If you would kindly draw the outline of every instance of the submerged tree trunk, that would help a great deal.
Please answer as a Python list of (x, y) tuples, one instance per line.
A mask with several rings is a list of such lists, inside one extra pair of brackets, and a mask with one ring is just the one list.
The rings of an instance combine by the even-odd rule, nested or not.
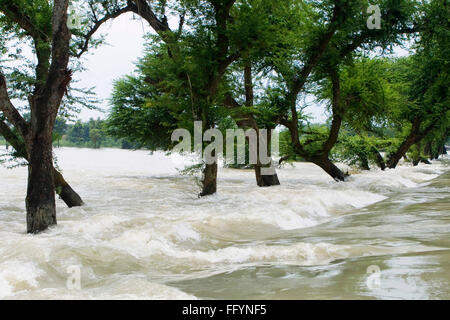
[(422, 121), (418, 118), (413, 121), (411, 131), (410, 133), (403, 142), (394, 154), (391, 155), (386, 165), (391, 169), (395, 169), (397, 166), (401, 158), (405, 156), (409, 149), (415, 144), (419, 142), (434, 129), (436, 123), (433, 123), (426, 128), (422, 132), (420, 126), (421, 128)]
[(342, 123), (345, 110), (341, 104), (341, 90), (339, 74), (335, 69), (330, 70), (330, 75), (332, 83), (332, 88), (333, 94), (332, 105), (333, 117), (329, 135), (327, 140), (324, 142), (321, 153), (309, 158), (309, 160), (322, 168), (326, 172), (336, 181), (345, 181), (346, 175), (329, 159), (329, 155), (332, 149), (336, 144), (338, 140), (338, 137)]
[(203, 173), (202, 187), (202, 191), (199, 196), (202, 197), (212, 195), (216, 193), (217, 191), (217, 177), (218, 167), (217, 162), (213, 164), (206, 164)]
[(382, 156), (378, 150), (374, 147), (372, 149), (373, 154), (375, 158), (375, 161), (379, 168), (383, 171), (387, 170), (386, 169), (386, 165), (384, 160)]
[(53, 167), (53, 172), (55, 188), (56, 192), (69, 208), (82, 206), (84, 203), (82, 199), (77, 192), (75, 192), (72, 188), (66, 181), (61, 173), (54, 168)]
[(424, 150), (424, 154), (431, 160), (432, 160), (432, 142), (429, 142), (425, 144)]
[[(265, 143), (261, 143), (260, 130), (257, 123), (252, 115), (248, 115), (245, 120), (237, 121), (237, 123), (240, 128), (251, 127), (257, 132), (257, 162), (254, 166), (256, 182), (259, 187), (268, 187), (281, 185), (272, 161), (272, 159), (270, 165), (262, 165), (260, 157), (260, 149), (262, 144), (265, 149), (265, 153), (269, 158), (271, 155), (271, 129), (267, 128), (267, 135)], [(247, 62), (244, 71), (244, 82), (246, 99), (244, 104), (248, 107), (252, 107), (254, 104), (254, 89), (252, 73), (252, 67), (251, 62)]]
[(28, 183), (26, 203), (27, 215), (27, 233), (38, 233), (57, 223), (56, 219), (55, 190), (53, 171), (52, 141), (51, 126), (50, 119), (41, 119), (36, 122), (44, 122), (43, 126), (38, 125), (33, 131), (33, 139), (31, 145), (28, 169)]
[(366, 171), (370, 171), (369, 161), (367, 157), (365, 155), (364, 157), (360, 157), (360, 166), (362, 170)]
[(404, 158), (406, 153), (414, 143), (414, 139), (412, 137), (408, 137), (401, 145), (394, 154), (391, 155), (387, 163), (387, 166), (391, 169), (395, 169), (400, 161), (403, 156)]
[(257, 185), (260, 187), (268, 187), (281, 185), (277, 175), (275, 167), (273, 165), (269, 167), (264, 167), (260, 164), (258, 164), (254, 166)]
[(325, 172), (329, 174), (335, 181), (340, 182), (344, 182), (346, 178), (346, 174), (345, 174), (327, 157), (324, 157), (320, 158), (316, 158), (310, 159), (310, 161), (322, 168)]
[[(82, 206), (84, 203), (82, 199), (65, 180), (62, 174), (53, 167), (53, 172), (55, 188), (56, 192), (69, 208), (73, 207)], [(5, 139), (14, 149), (18, 157), (21, 157), (28, 161), (28, 156), (27, 149), (25, 145), (13, 131), (2, 121), (0, 121), (0, 133)]]
[[(257, 164), (254, 165), (256, 181), (259, 187), (265, 187), (278, 186), (281, 184), (278, 177), (272, 158), (272, 146), (271, 142), (272, 138), (272, 132), (270, 128), (266, 130), (267, 136), (262, 139), (261, 140), (260, 131), (255, 121), (253, 119), (253, 125), (257, 133), (257, 140), (258, 144), (257, 153)], [(270, 159), (270, 163), (265, 165), (262, 162), (260, 150), (267, 161)]]
[(47, 64), (42, 62), (39, 53), (37, 71), (43, 74), (37, 78), (46, 82), (37, 83), (33, 95), (29, 98), (31, 110), (31, 121), (28, 135), (24, 136), (29, 157), (28, 164), (28, 183), (26, 203), (27, 215), (27, 233), (38, 233), (57, 223), (56, 219), (55, 188), (54, 179), (52, 134), (54, 125), (62, 99), (67, 92), (67, 87), (72, 79), (72, 71), (68, 69), (68, 65), (70, 57), (70, 46), (71, 34), (67, 24), (67, 18), (68, 0), (54, 0), (52, 20), (52, 37), (51, 46), (37, 46), (37, 50), (46, 57), (45, 62), (51, 56), (51, 62), (48, 69)]

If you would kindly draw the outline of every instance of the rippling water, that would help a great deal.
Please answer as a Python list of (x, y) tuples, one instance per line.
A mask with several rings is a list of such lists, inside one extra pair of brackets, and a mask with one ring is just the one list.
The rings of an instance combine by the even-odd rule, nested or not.
[[(58, 199), (58, 226), (37, 236), (26, 235), (24, 202), (27, 168), (9, 170), (0, 167), (0, 298), (7, 299), (195, 299), (450, 299), (450, 162), (448, 158), (415, 168), (405, 165), (393, 171), (374, 171), (353, 175), (347, 183), (335, 183), (316, 166), (303, 163), (278, 170), (282, 186), (264, 189), (256, 187), (253, 171), (220, 170), (218, 195), (197, 199), (198, 189), (195, 178), (178, 176), (176, 168), (181, 159), (169, 158), (158, 152), (151, 156), (145, 151), (97, 150), (63, 148), (56, 151), (59, 165), (68, 181), (83, 196), (87, 206), (69, 209)], [(70, 266), (80, 266), (82, 290), (68, 290), (66, 283)]]

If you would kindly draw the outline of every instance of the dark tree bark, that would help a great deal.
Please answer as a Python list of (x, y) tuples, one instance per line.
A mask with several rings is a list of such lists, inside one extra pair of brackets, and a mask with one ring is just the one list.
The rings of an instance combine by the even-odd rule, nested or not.
[[(281, 185), (275, 168), (272, 161), (270, 165), (263, 166), (260, 157), (260, 149), (262, 144), (260, 140), (259, 129), (257, 122), (252, 115), (248, 115), (244, 121), (238, 121), (238, 127), (243, 128), (249, 124), (256, 131), (257, 135), (258, 150), (257, 155), (257, 162), (254, 166), (256, 182), (259, 187), (268, 187)], [(244, 68), (244, 81), (246, 100), (245, 104), (248, 108), (254, 105), (254, 91), (252, 71), (252, 65), (249, 61)], [(271, 156), (271, 144), (270, 146), (271, 138), (271, 131), (270, 127), (267, 131), (268, 135), (267, 140), (264, 147), (266, 148), (266, 155)]]
[(394, 154), (390, 155), (387, 165), (390, 169), (395, 169), (397, 166), (401, 158), (405, 156), (409, 149), (415, 144), (419, 142), (429, 134), (435, 127), (435, 123), (430, 124), (428, 127), (421, 131), (421, 127), (422, 121), (418, 117), (413, 121), (411, 130), (409, 135), (405, 139)]
[[(253, 165), (256, 180), (258, 187), (267, 187), (280, 185), (280, 182), (274, 166), (269, 167), (262, 165), (259, 152), (260, 141), (259, 132), (259, 128), (253, 114), (245, 113), (246, 114), (241, 113), (236, 115), (236, 122), (238, 127), (245, 130), (250, 128), (255, 130), (257, 136), (258, 150), (256, 150), (256, 156), (257, 164)], [(245, 94), (246, 98), (245, 102), (245, 106), (250, 107), (254, 105), (254, 99), (253, 84), (251, 63), (247, 63), (244, 69), (244, 78)], [(225, 95), (225, 100), (223, 103), (226, 107), (232, 109), (242, 107), (232, 96), (230, 92)], [(270, 133), (270, 129), (267, 129), (268, 134), (266, 146), (268, 150), (266, 154), (270, 156), (270, 144), (271, 138)], [(267, 174), (269, 170), (272, 173)]]
[(38, 117), (36, 125), (32, 130), (32, 138), (28, 168), (29, 173), (28, 178), (28, 184), (26, 201), (27, 217), (27, 233), (36, 233), (47, 229), (48, 227), (56, 224), (55, 189), (53, 170), (52, 143), (51, 129), (52, 125), (48, 119)]
[[(303, 90), (306, 83), (313, 70), (319, 63), (326, 51), (341, 22), (343, 22), (342, 15), (345, 9), (341, 7), (342, 3), (336, 1), (331, 19), (326, 31), (318, 40), (316, 44), (310, 48), (311, 55), (308, 58), (298, 75), (293, 79), (285, 79), (286, 83), (294, 82), (288, 91), (285, 98), (290, 108), (292, 119), (287, 119), (286, 117), (282, 116), (278, 118), (278, 122), (288, 128), (293, 146), (298, 155), (305, 157), (305, 151), (303, 147), (300, 143), (300, 135), (298, 125), (299, 119), (297, 111), (297, 99), (301, 91)], [(364, 36), (356, 42), (352, 42), (353, 46), (346, 48), (342, 54), (343, 57), (357, 48), (364, 40), (366, 36)]]
[(429, 157), (430, 160), (432, 160), (432, 142), (427, 142), (425, 145), (424, 150), (424, 154), (428, 157)]
[[(81, 206), (84, 204), (80, 196), (73, 190), (71, 186), (67, 183), (62, 174), (53, 167), (53, 174), (55, 187), (55, 191), (66, 204), (69, 208), (74, 207)], [(29, 157), (25, 145), (13, 131), (2, 121), (0, 121), (0, 133), (5, 139), (15, 150), (18, 157), (21, 157), (28, 161)]]
[(417, 152), (418, 153), (414, 153), (413, 151), (412, 158), (411, 156), (412, 160), (413, 166), (418, 166), (420, 162), (421, 164), (422, 158), (421, 153), (422, 149), (422, 145), (421, 145), (420, 141), (416, 144)]
[(328, 139), (324, 143), (321, 152), (316, 156), (310, 157), (310, 161), (321, 167), (326, 172), (336, 181), (345, 181), (346, 176), (337, 166), (333, 164), (329, 157), (330, 152), (337, 142), (340, 129), (343, 121), (342, 116), (344, 112), (341, 102), (341, 92), (339, 75), (337, 70), (332, 69), (330, 73), (333, 95), (332, 106), (333, 118)]
[[(254, 166), (256, 182), (259, 187), (266, 187), (277, 186), (281, 185), (274, 165), (271, 156), (271, 143), (270, 145), (271, 137), (271, 131), (267, 129), (267, 141), (264, 143), (261, 142), (258, 127), (256, 131), (257, 133), (258, 147), (257, 162)], [(260, 152), (262, 147), (265, 149), (264, 152), (269, 159), (270, 157), (270, 164), (263, 165), (260, 156)]]
[(402, 157), (404, 157), (406, 153), (415, 142), (415, 138), (413, 136), (409, 136), (401, 145), (394, 154), (391, 155), (387, 163), (387, 166), (391, 169), (395, 169), (400, 161)]
[(273, 172), (272, 174), (262, 174), (262, 169), (264, 168), (260, 165), (256, 165), (254, 166), (255, 170), (255, 174), (258, 187), (266, 187), (277, 186), (281, 184), (280, 182), (277, 174), (274, 167), (270, 168), (266, 168), (266, 170), (269, 170)]
[(37, 86), (34, 95), (30, 100), (31, 108), (31, 123), (29, 135), (25, 138), (29, 156), (29, 171), (26, 203), (27, 213), (27, 233), (38, 233), (57, 223), (56, 217), (55, 194), (52, 147), (52, 136), (53, 128), (60, 104), (71, 80), (71, 71), (67, 70), (70, 54), (70, 44), (71, 34), (67, 24), (67, 18), (68, 0), (55, 0), (53, 5), (51, 54), (51, 62), (45, 82), (42, 86)]
[(440, 155), (439, 148), (434, 154), (434, 156), (432, 160), (438, 160)]
[[(26, 14), (12, 2), (5, 2), (0, 10), (11, 22), (16, 24), (33, 41), (37, 62), (35, 70), (35, 84), (33, 93), (28, 98), (31, 111), (31, 122), (26, 122), (10, 101), (7, 90), (5, 77), (0, 72), (0, 110), (7, 119), (15, 128), (23, 139), (18, 139), (19, 144), (13, 147), (29, 162), (29, 173), (26, 203), (27, 211), (27, 232), (32, 233), (37, 233), (56, 223), (55, 202), (55, 190), (69, 207), (80, 206), (83, 202), (80, 197), (70, 186), (59, 172), (53, 167), (52, 150), (52, 133), (55, 120), (63, 97), (71, 80), (71, 71), (67, 69), (70, 55), (70, 45), (71, 33), (67, 25), (67, 11), (70, 0), (54, 0), (52, 9), (51, 28), (41, 29), (37, 28)], [(90, 39), (102, 24), (126, 12), (132, 11), (134, 5), (129, 1), (126, 7), (120, 8), (115, 7), (113, 11), (108, 12), (105, 17), (98, 19), (93, 11), (94, 20), (88, 33), (84, 35), (85, 43), (79, 47), (78, 58), (88, 50)]]
[(74, 191), (72, 187), (68, 184), (61, 173), (54, 168), (53, 169), (53, 174), (55, 187), (55, 191), (64, 202), (69, 208), (83, 206), (84, 202), (77, 192)]
[(215, 194), (217, 191), (217, 179), (218, 167), (217, 163), (213, 163), (215, 164), (206, 164), (203, 173), (202, 188), (202, 192), (198, 195), (201, 197), (209, 196)]
[(373, 147), (372, 150), (373, 156), (374, 154), (375, 161), (378, 167), (383, 171), (387, 170), (386, 169), (386, 165), (384, 160), (382, 156), (378, 150), (376, 149), (378, 148)]
[(346, 174), (345, 174), (327, 157), (323, 157), (319, 158), (315, 158), (309, 159), (311, 162), (319, 166), (336, 181), (339, 182), (344, 182), (346, 178)]
[(288, 121), (281, 119), (281, 123), (289, 129), (293, 146), (296, 153), (300, 156), (322, 168), (326, 172), (336, 181), (345, 181), (346, 175), (336, 166), (332, 162), (329, 158), (329, 154), (337, 142), (340, 129), (343, 121), (342, 116), (345, 111), (341, 104), (341, 94), (339, 74), (337, 70), (330, 68), (330, 75), (332, 83), (332, 87), (333, 95), (332, 104), (333, 118), (328, 138), (323, 144), (321, 150), (317, 151), (315, 155), (308, 154), (304, 147), (300, 142), (300, 138), (299, 134), (298, 125), (292, 121)]
[(365, 157), (360, 157), (360, 165), (361, 169), (366, 171), (370, 171), (370, 168), (368, 158), (364, 156)]

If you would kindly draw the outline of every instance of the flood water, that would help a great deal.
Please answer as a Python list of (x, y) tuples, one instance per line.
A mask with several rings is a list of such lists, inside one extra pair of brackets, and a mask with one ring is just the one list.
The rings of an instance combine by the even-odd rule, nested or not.
[[(66, 178), (85, 200), (87, 206), (69, 209), (58, 199), (58, 226), (38, 235), (27, 235), (25, 217), (26, 168), (7, 169), (0, 166), (0, 299), (317, 299), (450, 299), (450, 157), (416, 167), (404, 165), (395, 170), (367, 172), (353, 175), (347, 183), (335, 183), (315, 165), (301, 163), (278, 170), (282, 186), (264, 189), (256, 187), (253, 171), (220, 170), (218, 195), (202, 199), (196, 198), (199, 190), (194, 177), (180, 176), (175, 168), (181, 160), (158, 153), (151, 155), (146, 151), (97, 150), (64, 148), (56, 150), (58, 163)], [(68, 271), (75, 267), (81, 271), (81, 289), (67, 287)]]

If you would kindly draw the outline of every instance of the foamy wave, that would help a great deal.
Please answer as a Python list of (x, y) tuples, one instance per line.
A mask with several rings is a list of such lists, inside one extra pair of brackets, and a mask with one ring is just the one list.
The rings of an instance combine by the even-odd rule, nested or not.
[(195, 296), (186, 293), (176, 288), (161, 284), (149, 282), (144, 277), (128, 276), (123, 276), (119, 279), (111, 281), (103, 282), (101, 287), (95, 288), (86, 288), (82, 287), (81, 290), (69, 290), (66, 288), (45, 288), (38, 290), (24, 291), (5, 297), (11, 299), (20, 299), (35, 300), (39, 299), (78, 300), (169, 300), (197, 300)]
[(31, 262), (26, 262), (16, 261), (11, 261), (5, 262), (0, 265), (0, 299), (3, 299), (8, 296), (12, 295), (15, 291), (29, 290), (38, 287), (38, 283), (37, 279), (44, 274), (35, 264)]

